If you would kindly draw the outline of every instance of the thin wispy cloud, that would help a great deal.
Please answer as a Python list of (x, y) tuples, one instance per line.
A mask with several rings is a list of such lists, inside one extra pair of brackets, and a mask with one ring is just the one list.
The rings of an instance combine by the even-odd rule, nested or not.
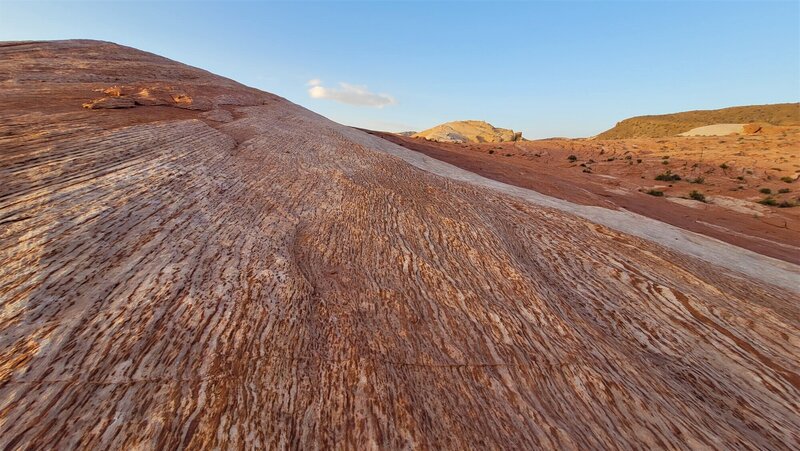
[(312, 79), (307, 82), (308, 92), (311, 98), (320, 99), (328, 99), (351, 105), (381, 108), (385, 106), (395, 104), (396, 100), (391, 95), (379, 93), (373, 93), (368, 90), (366, 86), (358, 85), (352, 85), (341, 81), (338, 88), (329, 88), (322, 86), (321, 80), (317, 79)]

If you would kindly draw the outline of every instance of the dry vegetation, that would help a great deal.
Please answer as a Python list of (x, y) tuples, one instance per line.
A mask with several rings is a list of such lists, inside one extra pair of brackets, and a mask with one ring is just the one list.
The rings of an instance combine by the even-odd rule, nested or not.
[(783, 126), (800, 126), (800, 103), (732, 107), (716, 110), (702, 110), (660, 115), (639, 116), (623, 120), (611, 129), (599, 134), (596, 138), (605, 139), (650, 138), (659, 138), (673, 136), (698, 127), (715, 124), (746, 124), (753, 123)]

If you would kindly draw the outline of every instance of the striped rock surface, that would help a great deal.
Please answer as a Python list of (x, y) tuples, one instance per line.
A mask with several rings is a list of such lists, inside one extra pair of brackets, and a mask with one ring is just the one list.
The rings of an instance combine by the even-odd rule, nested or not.
[[(129, 48), (92, 41), (0, 43), (0, 449), (419, 448), (610, 449), (655, 448), (800, 448), (800, 317), (798, 294), (552, 208), (545, 208), (487, 188), (431, 174), (373, 147), (376, 138), (341, 126), (279, 98), (190, 67)], [(134, 96), (141, 91), (166, 93), (159, 100), (124, 109), (84, 109), (81, 105), (104, 96)]]

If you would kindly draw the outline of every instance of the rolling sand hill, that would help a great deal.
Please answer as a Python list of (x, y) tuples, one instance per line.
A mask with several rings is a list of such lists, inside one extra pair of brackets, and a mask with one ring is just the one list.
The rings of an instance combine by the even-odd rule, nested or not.
[(509, 129), (497, 128), (484, 121), (469, 120), (467, 121), (457, 121), (445, 123), (412, 135), (411, 136), (439, 142), (470, 143), (486, 143), (522, 141), (522, 134)]
[(800, 440), (800, 309), (797, 302), (798, 267), (628, 212), (576, 204), (487, 179), (321, 117), (283, 99), (185, 65), (130, 48), (94, 41), (0, 43), (0, 350), (0, 449), (449, 448), (561, 449), (614, 448), (793, 448)]
[(800, 126), (800, 103), (787, 103), (783, 104), (744, 106), (727, 108), (716, 110), (701, 110), (661, 115), (642, 116), (626, 119), (618, 123), (613, 128), (598, 135), (598, 139), (659, 138), (673, 136), (686, 132), (696, 128), (718, 124), (766, 124), (778, 126)]

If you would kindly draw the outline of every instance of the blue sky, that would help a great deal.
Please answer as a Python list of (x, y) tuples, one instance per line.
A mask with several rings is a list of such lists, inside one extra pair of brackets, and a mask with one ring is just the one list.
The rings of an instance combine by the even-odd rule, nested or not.
[(344, 124), (391, 131), (420, 130), (449, 120), (482, 119), (499, 126), (523, 131), (526, 137), (591, 136), (630, 116), (750, 104), (800, 101), (800, 2), (657, 2), (401, 2), (242, 2), (102, 2), (0, 2), (0, 40), (88, 38), (107, 40), (157, 53), (277, 94)]

